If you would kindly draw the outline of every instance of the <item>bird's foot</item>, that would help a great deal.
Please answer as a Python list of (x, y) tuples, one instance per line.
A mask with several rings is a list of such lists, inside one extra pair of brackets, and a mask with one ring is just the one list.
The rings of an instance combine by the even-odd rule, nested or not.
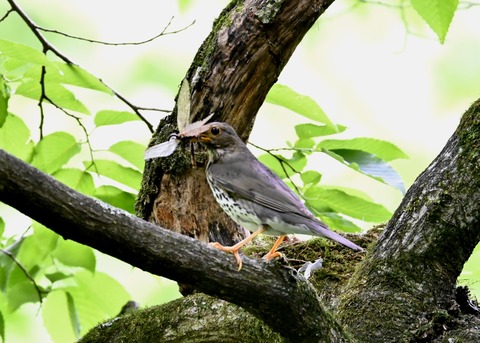
[(218, 249), (222, 251), (232, 253), (234, 256), (238, 265), (238, 271), (240, 271), (242, 267), (242, 260), (239, 253), (240, 248), (239, 248), (235, 246), (230, 247), (226, 247), (217, 242), (211, 242), (213, 243), (209, 243), (209, 245)]
[(283, 257), (283, 254), (277, 251), (273, 252), (270, 251), (270, 252), (266, 254), (263, 258), (264, 259), (268, 261), (269, 261), (275, 258), (279, 257)]

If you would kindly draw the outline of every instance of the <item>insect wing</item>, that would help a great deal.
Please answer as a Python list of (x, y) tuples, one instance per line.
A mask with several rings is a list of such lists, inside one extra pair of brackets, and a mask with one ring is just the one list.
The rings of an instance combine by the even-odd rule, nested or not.
[(187, 123), (189, 122), (190, 118), (190, 86), (188, 80), (185, 78), (182, 82), (179, 92), (177, 104), (177, 125), (180, 132), (184, 131), (188, 127)]
[(165, 157), (170, 155), (175, 151), (178, 146), (180, 142), (180, 140), (175, 137), (171, 137), (168, 141), (155, 145), (147, 149), (144, 156), (144, 159), (147, 160), (159, 157)]
[(187, 125), (184, 131), (179, 134), (183, 137), (193, 137), (198, 135), (203, 132), (205, 132), (208, 128), (209, 127), (204, 124), (207, 122), (213, 117), (214, 113), (211, 113), (209, 116), (200, 121), (195, 122)]

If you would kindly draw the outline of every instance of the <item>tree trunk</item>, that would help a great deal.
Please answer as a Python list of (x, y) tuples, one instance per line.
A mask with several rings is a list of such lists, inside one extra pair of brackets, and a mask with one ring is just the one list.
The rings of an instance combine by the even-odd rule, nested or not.
[[(237, 240), (244, 234), (226, 217), (214, 201), (206, 184), (200, 156), (198, 169), (191, 169), (190, 156), (179, 151), (169, 158), (157, 159), (147, 164), (137, 207), (139, 216), (169, 229), (168, 231), (80, 194), (0, 150), (0, 200), (14, 207), (63, 236), (93, 247), (147, 271), (187, 284), (208, 295), (196, 294), (156, 308), (142, 310), (101, 324), (84, 338), (83, 342), (189, 341), (243, 341), (344, 342), (355, 340), (364, 342), (465, 340), (471, 342), (480, 341), (478, 316), (463, 313), (468, 309), (465, 299), (459, 303), (455, 283), (463, 265), (480, 239), (480, 100), (466, 112), (458, 128), (441, 153), (413, 185), (375, 245), (377, 231), (353, 240), (363, 246), (372, 241), (369, 255), (357, 254), (319, 239), (287, 247), (284, 252), (288, 260), (267, 264), (258, 259), (244, 258), (244, 267), (239, 273), (232, 257), (186, 236), (194, 237), (204, 241), (219, 240), (225, 243)], [(211, 34), (204, 43), (187, 75), (191, 85), (192, 122), (214, 112), (216, 120), (230, 122), (243, 138), (247, 138), (256, 113), (266, 94), (302, 37), (331, 2), (299, 0), (267, 1), (233, 1), (218, 18)], [(299, 260), (309, 261), (324, 256), (324, 267), (315, 272), (310, 282), (288, 265)], [(176, 111), (162, 122), (151, 142), (162, 142), (176, 127)], [(323, 254), (327, 243), (328, 255)]]

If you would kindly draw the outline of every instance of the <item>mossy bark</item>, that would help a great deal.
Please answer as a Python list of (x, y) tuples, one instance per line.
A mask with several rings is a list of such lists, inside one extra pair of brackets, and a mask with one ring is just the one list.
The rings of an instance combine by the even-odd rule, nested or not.
[(480, 99), (465, 113), (457, 129), (447, 143), (444, 149), (425, 171), (415, 181), (379, 239), (378, 244), (357, 271), (350, 285), (350, 291), (346, 293), (338, 310), (338, 317), (359, 340), (367, 342), (389, 342), (408, 341), (421, 323), (429, 322), (440, 313), (449, 313), (455, 306), (455, 290), (457, 279), (465, 263), (480, 240)]

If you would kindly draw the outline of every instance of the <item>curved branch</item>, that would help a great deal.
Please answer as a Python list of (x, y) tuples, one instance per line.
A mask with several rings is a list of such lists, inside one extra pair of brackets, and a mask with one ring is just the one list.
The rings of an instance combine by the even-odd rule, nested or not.
[(128, 46), (142, 45), (153, 41), (161, 37), (166, 35), (175, 34), (183, 31), (194, 25), (195, 21), (194, 21), (185, 27), (181, 29), (173, 31), (166, 32), (172, 21), (173, 16), (161, 32), (150, 38), (141, 41), (135, 42), (111, 42), (96, 40), (88, 38), (81, 37), (65, 33), (57, 30), (45, 28), (44, 27), (36, 26), (37, 29), (46, 32), (52, 33), (66, 37), (71, 39), (104, 45), (111, 46)]
[[(48, 41), (42, 34), (40, 31), (45, 30), (36, 25), (28, 16), (17, 3), (13, 0), (7, 0), (11, 7), (13, 11), (15, 11), (25, 23), (37, 38), (41, 44), (43, 53), (45, 54), (49, 51), (66, 63), (70, 65), (78, 66), (79, 65), (74, 63), (67, 57), (52, 45)], [(153, 126), (140, 112), (143, 108), (135, 105), (131, 102), (125, 97), (104, 82), (101, 78), (97, 78), (100, 82), (108, 88), (113, 94), (116, 97), (130, 108), (145, 124), (149, 130), (149, 131), (153, 133)], [(43, 78), (41, 81), (43, 91), (44, 86), (43, 85)], [(157, 111), (169, 112), (165, 110), (159, 110)], [(44, 76), (44, 72), (42, 71), (42, 76)], [(42, 70), (46, 69), (42, 67)], [(43, 113), (42, 116), (43, 119)]]
[(161, 228), (151, 223), (142, 220), (128, 213), (77, 192), (2, 150), (0, 150), (0, 200), (43, 224), (64, 237), (90, 246), (142, 269), (184, 283), (194, 285), (199, 291), (234, 303), (244, 308), (285, 337), (298, 340), (315, 338), (320, 340), (340, 342), (347, 341), (342, 329), (322, 307), (315, 291), (311, 285), (293, 269), (283, 268), (256, 260), (244, 258), (244, 265), (241, 272), (237, 271), (236, 263), (230, 256), (196, 240)]
[[(465, 263), (480, 240), (480, 100), (477, 100), (464, 115), (459, 126), (442, 151), (426, 170), (419, 176), (407, 193), (402, 203), (393, 216), (368, 260), (354, 277), (356, 281), (351, 283), (351, 292), (344, 299), (340, 317), (360, 339), (371, 340), (371, 332), (376, 332), (381, 337), (396, 337), (400, 341), (407, 328), (424, 320), (428, 321), (434, 311), (448, 311), (455, 302), (454, 293), (457, 279)], [(385, 310), (390, 314), (389, 323), (383, 323), (379, 328), (378, 319)]]

